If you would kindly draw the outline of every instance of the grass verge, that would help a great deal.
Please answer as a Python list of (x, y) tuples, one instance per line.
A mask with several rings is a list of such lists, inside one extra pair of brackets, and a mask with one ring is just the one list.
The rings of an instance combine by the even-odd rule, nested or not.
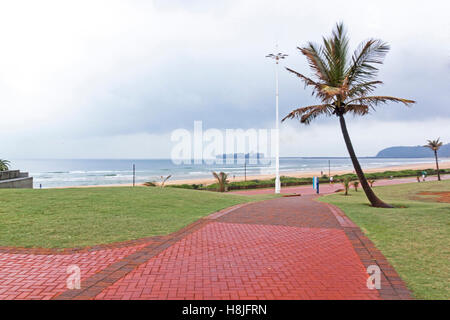
[(253, 196), (246, 196), (170, 188), (132, 187), (100, 187), (94, 188), (46, 189), (39, 190), (25, 189), (0, 189), (0, 246), (55, 248), (64, 248), (96, 245), (166, 234), (176, 231), (202, 217), (219, 210), (236, 204), (272, 198), (275, 195)]
[(377, 187), (373, 188), (377, 195), (385, 201), (397, 207), (393, 209), (383, 209), (370, 207), (362, 191), (351, 191), (349, 197), (342, 194), (335, 194), (321, 197), (320, 201), (331, 203), (338, 206), (353, 220), (384, 254), (413, 292), (416, 298), (423, 299), (450, 299), (450, 251), (449, 247), (450, 239), (450, 203), (437, 203), (434, 197), (417, 195), (422, 192), (450, 192), (450, 179), (439, 182), (426, 182)]

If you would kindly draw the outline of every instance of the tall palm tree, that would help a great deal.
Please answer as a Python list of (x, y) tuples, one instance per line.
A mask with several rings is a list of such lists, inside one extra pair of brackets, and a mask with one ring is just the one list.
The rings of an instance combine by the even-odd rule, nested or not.
[(441, 181), (438, 162), (438, 157), (437, 152), (443, 144), (443, 142), (439, 141), (441, 139), (439, 138), (436, 140), (427, 140), (428, 143), (423, 147), (427, 147), (434, 151), (435, 159), (436, 163), (436, 167), (437, 171), (438, 181)]
[(301, 53), (305, 55), (314, 74), (314, 80), (289, 68), (286, 69), (297, 76), (308, 86), (312, 87), (314, 95), (320, 100), (321, 104), (303, 107), (294, 110), (282, 120), (297, 118), (304, 124), (309, 124), (312, 120), (321, 115), (330, 116), (334, 115), (338, 117), (346, 146), (358, 178), (365, 193), (372, 206), (376, 207), (393, 208), (378, 198), (370, 187), (365, 177), (354, 150), (347, 129), (344, 115), (349, 114), (361, 116), (367, 115), (371, 109), (375, 110), (376, 106), (389, 102), (400, 102), (406, 105), (414, 103), (414, 101), (390, 96), (374, 96), (368, 95), (382, 82), (375, 80), (378, 72), (376, 65), (383, 64), (383, 60), (390, 47), (380, 40), (372, 39), (362, 42), (350, 58), (348, 45), (349, 41), (342, 23), (338, 23), (329, 38), (323, 38), (323, 45), (318, 45), (310, 42), (304, 47), (298, 47)]
[(7, 160), (0, 159), (0, 171), (5, 171), (9, 169), (10, 164), (11, 163)]

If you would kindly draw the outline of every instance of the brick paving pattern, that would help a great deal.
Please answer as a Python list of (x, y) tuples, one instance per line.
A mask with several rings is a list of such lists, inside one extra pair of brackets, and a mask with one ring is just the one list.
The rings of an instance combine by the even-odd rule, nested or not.
[(350, 242), (342, 230), (305, 228), (250, 224), (234, 224), (213, 222), (186, 237), (133, 271), (98, 295), (96, 299), (379, 299), (378, 291), (366, 289), (367, 275)]
[(0, 299), (37, 299), (41, 300), (45, 299), (49, 299), (66, 290), (67, 268), (71, 265), (76, 265), (80, 268), (82, 281), (93, 275), (110, 264), (121, 259), (142, 248), (148, 244), (144, 243), (136, 246), (113, 249), (109, 249), (78, 253), (74, 254), (61, 254), (57, 255), (41, 254), (7, 253), (0, 253)]
[(298, 197), (279, 198), (260, 202), (245, 206), (237, 210), (235, 210), (217, 219), (222, 222), (260, 224), (279, 225), (314, 228), (341, 228), (334, 215), (330, 213), (330, 209), (323, 203), (312, 200), (315, 196), (304, 196)]

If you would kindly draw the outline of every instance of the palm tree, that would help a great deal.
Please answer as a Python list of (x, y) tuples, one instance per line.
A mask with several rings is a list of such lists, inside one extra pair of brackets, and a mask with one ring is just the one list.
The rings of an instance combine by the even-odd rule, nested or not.
[(360, 116), (367, 115), (371, 109), (375, 110), (376, 106), (389, 102), (400, 102), (406, 105), (415, 103), (415, 101), (388, 96), (374, 96), (368, 95), (382, 82), (375, 80), (378, 72), (376, 64), (382, 64), (384, 57), (389, 50), (389, 46), (380, 40), (371, 39), (363, 42), (350, 58), (348, 45), (349, 41), (342, 23), (338, 23), (329, 38), (323, 38), (323, 45), (317, 45), (310, 42), (304, 47), (298, 47), (301, 53), (305, 55), (314, 74), (314, 80), (288, 68), (286, 69), (297, 76), (308, 86), (313, 87), (313, 94), (320, 100), (321, 104), (302, 107), (294, 110), (282, 120), (297, 118), (304, 124), (309, 124), (312, 120), (321, 115), (338, 117), (346, 146), (358, 178), (365, 193), (372, 206), (376, 207), (393, 208), (377, 197), (367, 182), (352, 145), (346, 125), (344, 115), (351, 114)]
[(160, 186), (160, 188), (164, 188), (165, 184), (166, 181), (172, 177), (172, 175), (170, 175), (166, 177), (162, 176), (160, 176), (161, 181)]
[(213, 171), (212, 173), (214, 177), (215, 177), (218, 182), (218, 191), (220, 192), (224, 192), (226, 187), (226, 185), (228, 182), (227, 178), (228, 176), (226, 173), (222, 172), (221, 171), (218, 175), (217, 173)]
[(440, 138), (436, 139), (438, 140), (427, 140), (428, 143), (423, 147), (427, 147), (434, 151), (435, 159), (436, 163), (436, 167), (437, 171), (438, 181), (441, 181), (439, 170), (438, 161), (438, 157), (437, 152), (439, 149), (443, 144), (440, 140)]
[(9, 169), (10, 165), (10, 161), (6, 160), (0, 159), (0, 171), (5, 171)]
[(348, 193), (350, 185), (350, 178), (347, 177), (342, 180), (343, 187), (344, 185), (345, 195), (348, 195)]
[(357, 192), (359, 184), (359, 182), (358, 181), (354, 181), (353, 184), (355, 191), (356, 192)]

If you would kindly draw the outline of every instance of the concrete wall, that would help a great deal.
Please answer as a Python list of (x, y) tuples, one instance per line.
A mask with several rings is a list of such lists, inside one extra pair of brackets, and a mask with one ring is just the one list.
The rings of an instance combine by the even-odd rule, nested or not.
[(19, 174), (19, 178), (22, 178), (30, 176), (29, 175), (29, 173), (27, 172), (20, 172)]
[(19, 177), (20, 173), (20, 171), (18, 170), (8, 170), (4, 171), (0, 171), (0, 180), (14, 179)]
[(26, 177), (24, 178), (20, 178), (4, 180), (0, 180), (0, 188), (33, 188), (33, 177)]
[(28, 173), (26, 172), (21, 172), (18, 170), (9, 170), (5, 171), (0, 171), (0, 188), (33, 188), (33, 177), (28, 177)]

